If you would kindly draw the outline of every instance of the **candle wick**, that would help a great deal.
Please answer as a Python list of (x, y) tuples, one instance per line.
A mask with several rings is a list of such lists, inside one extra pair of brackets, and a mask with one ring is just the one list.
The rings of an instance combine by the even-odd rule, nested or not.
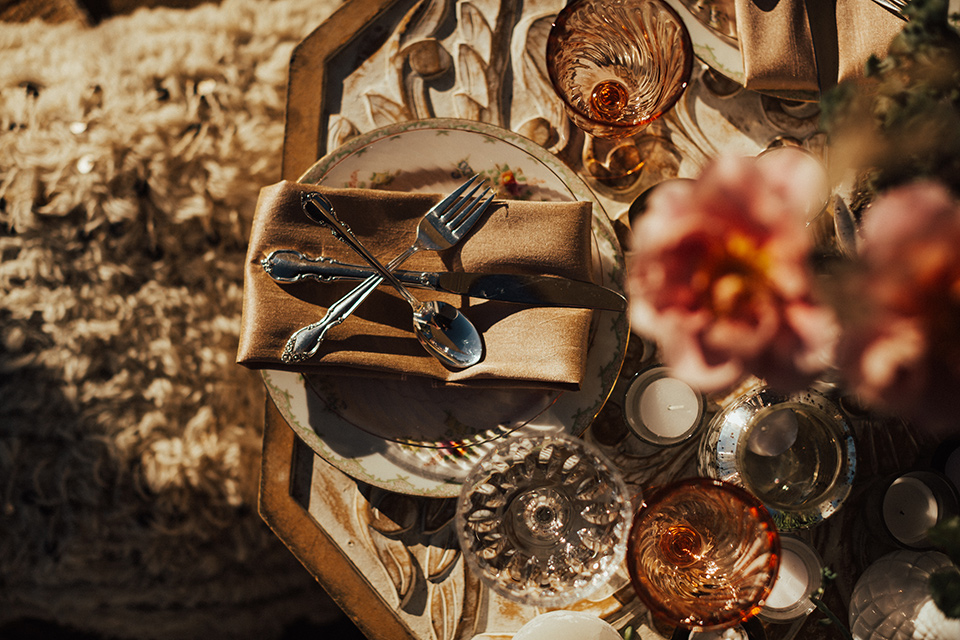
[(671, 411), (684, 408), (684, 405), (680, 404), (682, 405), (669, 405), (668, 404), (667, 409)]

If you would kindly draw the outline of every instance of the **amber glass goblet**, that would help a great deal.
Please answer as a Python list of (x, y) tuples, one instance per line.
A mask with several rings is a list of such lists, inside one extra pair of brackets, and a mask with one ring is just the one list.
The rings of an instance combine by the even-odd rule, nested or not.
[[(587, 135), (584, 151), (586, 165), (588, 150), (594, 147), (592, 137), (621, 140), (636, 134), (671, 108), (680, 97), (688, 84), (692, 69), (693, 55), (690, 37), (682, 21), (673, 9), (660, 0), (574, 0), (559, 13), (548, 36), (546, 56), (547, 70), (554, 89), (563, 102), (571, 121)], [(619, 165), (605, 167), (612, 174), (639, 169), (628, 165), (642, 162), (641, 154), (624, 152), (624, 146), (613, 145), (614, 152), (619, 151)]]
[(759, 612), (777, 576), (780, 557), (780, 540), (774, 522), (760, 501), (744, 490), (732, 484), (707, 478), (680, 480), (656, 490), (637, 510), (628, 541), (627, 564), (633, 585), (639, 597), (659, 620), (684, 628), (704, 631), (728, 628), (745, 621)]

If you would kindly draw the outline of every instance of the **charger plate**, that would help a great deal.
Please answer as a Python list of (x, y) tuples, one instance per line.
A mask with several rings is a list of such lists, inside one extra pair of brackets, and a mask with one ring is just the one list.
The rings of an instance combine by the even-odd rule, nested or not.
[[(269, 393), (284, 419), (313, 451), (345, 473), (368, 484), (399, 493), (439, 497), (457, 496), (462, 479), (496, 440), (519, 429), (579, 435), (590, 425), (611, 392), (625, 355), (629, 332), (626, 312), (595, 311), (591, 326), (586, 373), (580, 390), (563, 392), (538, 389), (474, 389), (444, 386), (416, 376), (400, 380), (366, 376), (329, 376), (270, 370), (261, 372)], [(601, 284), (623, 292), (624, 258), (610, 221), (596, 197), (578, 175), (542, 147), (508, 130), (472, 121), (437, 119), (397, 124), (358, 136), (320, 160), (302, 176), (299, 181), (334, 187), (379, 188), (415, 192), (447, 193), (476, 172), (498, 187), (500, 197), (545, 201), (591, 201), (593, 205), (594, 265)]]

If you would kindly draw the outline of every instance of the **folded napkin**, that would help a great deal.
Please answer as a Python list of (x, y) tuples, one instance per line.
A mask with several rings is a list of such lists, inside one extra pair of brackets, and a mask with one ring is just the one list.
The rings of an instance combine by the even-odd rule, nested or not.
[[(449, 370), (422, 348), (413, 332), (410, 306), (388, 285), (380, 286), (345, 322), (329, 330), (319, 352), (306, 362), (288, 366), (279, 360), (286, 341), (298, 329), (323, 317), (327, 307), (353, 288), (356, 282), (278, 284), (263, 271), (260, 261), (272, 251), (283, 248), (296, 249), (311, 257), (323, 256), (362, 264), (362, 260), (328, 231), (307, 219), (301, 208), (301, 193), (318, 190), (330, 198), (338, 215), (366, 247), (385, 264), (413, 242), (419, 220), (444, 194), (417, 194), (378, 190), (325, 188), (285, 181), (262, 189), (255, 214), (246, 261), (241, 334), (237, 360), (243, 366), (341, 374), (418, 375), (452, 383), (490, 384), (568, 389), (578, 388), (584, 374), (591, 310), (527, 306), (468, 298), (426, 290), (413, 290), (419, 298), (443, 300), (458, 306), (484, 335), (485, 355), (480, 363), (464, 370)], [(556, 275), (586, 281), (592, 280), (591, 204), (587, 202), (529, 202), (496, 200), (464, 241), (444, 252), (418, 251), (402, 268), (426, 271), (467, 271)]]
[(761, 91), (784, 91), (817, 96), (843, 80), (862, 76), (865, 62), (872, 53), (883, 58), (891, 41), (906, 23), (869, 0), (735, 0), (737, 30), (744, 67), (746, 88)]

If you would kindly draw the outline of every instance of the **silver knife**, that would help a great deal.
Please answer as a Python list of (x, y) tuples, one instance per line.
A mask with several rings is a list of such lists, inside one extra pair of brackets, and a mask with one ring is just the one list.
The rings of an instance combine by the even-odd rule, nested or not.
[[(555, 276), (456, 272), (422, 272), (398, 270), (393, 273), (406, 285), (480, 298), (533, 305), (590, 308), (623, 312), (626, 308), (626, 300), (620, 293), (593, 283), (583, 282)], [(341, 280), (362, 280), (374, 273), (367, 268), (323, 257), (309, 258), (298, 251), (285, 249), (273, 251), (260, 262), (264, 271), (277, 282), (292, 283), (307, 279), (329, 282)]]

